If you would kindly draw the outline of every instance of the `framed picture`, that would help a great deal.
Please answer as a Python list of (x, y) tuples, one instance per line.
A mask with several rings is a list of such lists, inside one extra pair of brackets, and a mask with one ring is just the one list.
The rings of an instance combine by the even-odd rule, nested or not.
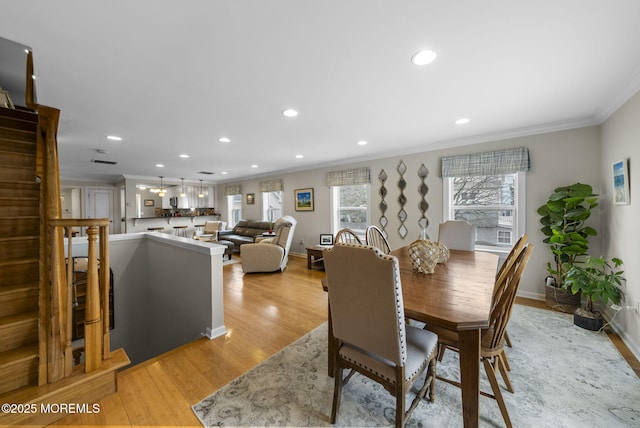
[(294, 191), (295, 203), (295, 211), (314, 211), (314, 205), (313, 188), (308, 188), (306, 189), (297, 189)]
[(145, 199), (144, 202), (144, 206), (147, 207), (152, 207), (156, 204), (155, 203), (153, 199)]
[(613, 197), (614, 203), (618, 205), (629, 204), (629, 200), (630, 196), (629, 191), (629, 185), (628, 162), (627, 160), (621, 160), (616, 162), (612, 166), (613, 190)]
[(253, 193), (248, 193), (246, 196), (246, 202), (248, 205), (252, 205), (255, 204), (255, 194)]
[(333, 235), (329, 234), (320, 234), (320, 245), (333, 245)]

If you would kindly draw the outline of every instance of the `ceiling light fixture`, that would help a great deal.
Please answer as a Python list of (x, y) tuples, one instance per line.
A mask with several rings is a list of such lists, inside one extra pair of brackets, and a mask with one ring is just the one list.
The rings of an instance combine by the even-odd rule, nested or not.
[(156, 164), (155, 166), (159, 168), (162, 168), (166, 166), (163, 164)]
[(203, 187), (202, 188), (203, 184), (202, 186), (203, 181), (204, 180), (200, 179), (200, 193), (198, 194), (198, 198), (204, 198)]
[(163, 187), (163, 176), (159, 176), (161, 180), (160, 185), (160, 189), (158, 193), (158, 196), (163, 197), (166, 195), (166, 192)]
[(186, 194), (184, 190), (184, 178), (181, 178), (182, 184), (182, 190), (179, 196), (183, 198), (186, 197)]
[(232, 141), (229, 138), (225, 137), (221, 137), (217, 140), (222, 143), (228, 143)]
[(461, 118), (457, 120), (456, 119), (455, 124), (460, 125), (466, 124), (470, 122), (470, 119), (466, 118)]
[(108, 135), (106, 138), (112, 141), (122, 141), (122, 137), (117, 136), (113, 135)]
[(182, 158), (188, 158), (191, 156), (187, 154), (180, 154), (179, 157)]
[(416, 53), (412, 56), (411, 61), (413, 64), (421, 66), (426, 65), (432, 63), (436, 59), (438, 55), (435, 51), (427, 49), (428, 50), (423, 50)]
[(253, 164), (252, 163), (251, 168), (258, 168), (258, 165), (257, 164)]
[(357, 142), (358, 145), (363, 146), (367, 145), (369, 143), (365, 140), (361, 140)]
[(282, 111), (282, 114), (287, 117), (294, 117), (298, 116), (298, 112), (296, 110), (292, 109), (289, 108)]
[(300, 154), (296, 154), (298, 155), (294, 156), (298, 159), (300, 159), (304, 158), (304, 155)]
[(222, 175), (226, 175), (229, 173), (226, 171), (222, 171), (221, 173)]

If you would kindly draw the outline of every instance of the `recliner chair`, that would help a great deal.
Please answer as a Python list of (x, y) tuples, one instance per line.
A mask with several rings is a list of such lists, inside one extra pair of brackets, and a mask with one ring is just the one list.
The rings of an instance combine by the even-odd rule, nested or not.
[(243, 244), (241, 247), (242, 266), (245, 273), (258, 272), (274, 272), (284, 270), (287, 264), (289, 251), (293, 238), (295, 227), (297, 222), (292, 216), (284, 216), (277, 220), (274, 226), (275, 237), (264, 239), (257, 243), (249, 244)]

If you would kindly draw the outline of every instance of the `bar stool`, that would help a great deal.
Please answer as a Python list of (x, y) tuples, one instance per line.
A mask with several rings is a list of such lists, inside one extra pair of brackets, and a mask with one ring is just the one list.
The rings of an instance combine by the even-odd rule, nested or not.
[(164, 230), (164, 227), (150, 227), (152, 228), (147, 228), (148, 231), (155, 232), (160, 232)]
[(174, 229), (174, 233), (176, 236), (187, 237), (187, 230), (188, 226), (174, 226), (173, 229)]

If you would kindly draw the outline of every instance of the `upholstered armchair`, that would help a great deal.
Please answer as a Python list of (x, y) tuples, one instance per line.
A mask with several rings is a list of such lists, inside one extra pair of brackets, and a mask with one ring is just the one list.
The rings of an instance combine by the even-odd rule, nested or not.
[(293, 238), (295, 227), (297, 222), (292, 216), (284, 216), (277, 220), (273, 228), (275, 235), (273, 238), (264, 239), (257, 243), (249, 244), (243, 244), (241, 247), (242, 266), (245, 273), (256, 272), (272, 272), (284, 270), (287, 264), (289, 251)]

